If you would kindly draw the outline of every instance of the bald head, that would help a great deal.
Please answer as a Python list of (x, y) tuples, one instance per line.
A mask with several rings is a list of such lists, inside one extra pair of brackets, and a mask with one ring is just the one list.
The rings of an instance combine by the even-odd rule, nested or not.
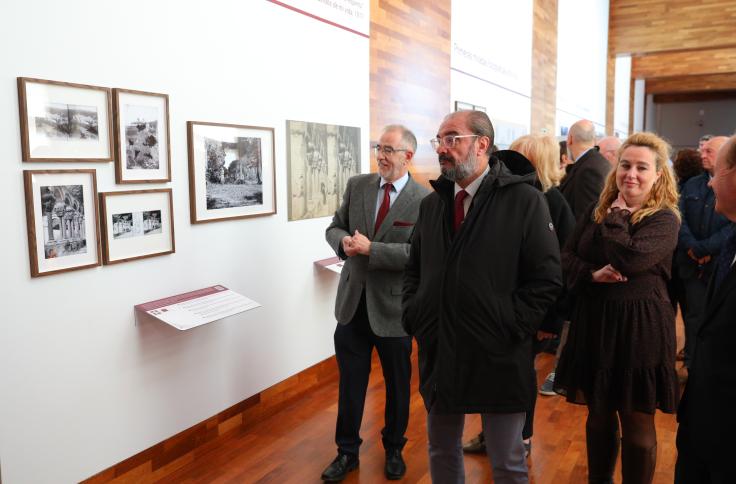
[(600, 152), (609, 162), (613, 166), (615, 166), (617, 162), (617, 152), (622, 143), (620, 139), (614, 136), (608, 136), (601, 139), (598, 143), (599, 148)]
[(568, 150), (575, 160), (585, 151), (593, 147), (595, 143), (595, 128), (593, 123), (589, 120), (580, 120), (573, 124), (569, 129), (567, 139)]
[(703, 164), (703, 168), (712, 175), (716, 160), (717, 155), (722, 146), (727, 142), (729, 138), (725, 136), (715, 136), (705, 143), (701, 152)]

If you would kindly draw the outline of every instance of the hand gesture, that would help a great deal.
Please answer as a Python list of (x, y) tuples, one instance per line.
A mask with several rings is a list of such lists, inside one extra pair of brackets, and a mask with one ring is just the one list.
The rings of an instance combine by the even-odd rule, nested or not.
[(366, 255), (366, 256), (370, 254), (370, 250), (371, 242), (366, 236), (361, 233), (356, 229), (354, 234), (352, 238), (352, 244), (358, 254)]
[(609, 264), (592, 273), (592, 278), (593, 282), (602, 283), (613, 283), (626, 282), (627, 278)]
[(342, 238), (342, 244), (343, 250), (348, 257), (354, 256), (358, 254), (357, 248), (354, 246), (352, 236), (347, 235)]

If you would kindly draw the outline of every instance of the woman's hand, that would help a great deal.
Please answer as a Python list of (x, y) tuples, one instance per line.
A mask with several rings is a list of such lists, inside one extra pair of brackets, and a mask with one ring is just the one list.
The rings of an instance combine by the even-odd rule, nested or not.
[(592, 273), (592, 278), (593, 282), (600, 283), (611, 283), (626, 282), (627, 278), (609, 264)]

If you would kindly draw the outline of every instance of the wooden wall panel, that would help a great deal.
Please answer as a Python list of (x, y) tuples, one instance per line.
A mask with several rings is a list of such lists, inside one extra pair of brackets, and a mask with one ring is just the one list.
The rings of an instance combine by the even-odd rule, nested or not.
[[(419, 0), (371, 0), (370, 75), (370, 131), (371, 143), (376, 141), (385, 125), (399, 123), (405, 125), (415, 133), (419, 143), (412, 171), (417, 180), (424, 183), (440, 174), (435, 152), (431, 148), (428, 140), (436, 135), (437, 129), (450, 108), (450, 0), (435, 0), (426, 2)], [(376, 171), (375, 159), (371, 159), (371, 171)]]
[(691, 51), (682, 51), (632, 56), (632, 77), (637, 78), (668, 77), (677, 76), (687, 76), (719, 73), (723, 74), (736, 72), (736, 47), (732, 48), (714, 49), (706, 49)]
[(531, 112), (530, 126), (532, 133), (538, 133), (544, 130), (549, 133), (555, 133), (556, 101), (557, 53), (557, 18), (558, 4), (557, 0), (534, 0), (533, 11), (532, 70)]
[(719, 91), (733, 90), (736, 89), (736, 72), (727, 74), (711, 74), (691, 76), (652, 78), (647, 80), (646, 85), (646, 90), (647, 94), (673, 93), (692, 92)]
[(718, 48), (736, 44), (736, 2), (720, 0), (611, 0), (610, 29), (616, 34), (613, 38), (613, 50), (617, 53), (639, 53), (691, 49)]

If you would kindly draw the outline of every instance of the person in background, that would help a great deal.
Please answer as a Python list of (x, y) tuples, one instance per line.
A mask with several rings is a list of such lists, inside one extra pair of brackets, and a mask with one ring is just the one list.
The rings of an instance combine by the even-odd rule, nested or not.
[(563, 141), (559, 141), (559, 149), (560, 153), (559, 158), (559, 164), (560, 168), (563, 172), (563, 177), (567, 173), (569, 166), (570, 168), (571, 162), (568, 157), (567, 144), (566, 140), (561, 140)]
[(701, 152), (704, 173), (691, 178), (684, 184), (680, 196), (680, 209), (682, 213), (682, 224), (680, 228), (676, 259), (679, 275), (684, 287), (686, 304), (683, 313), (683, 319), (685, 330), (684, 365), (689, 368), (692, 346), (705, 310), (705, 299), (708, 280), (715, 266), (715, 260), (725, 241), (734, 230), (734, 224), (722, 215), (715, 213), (715, 195), (709, 184), (718, 151), (728, 138), (724, 136), (716, 136), (706, 142)]
[(607, 136), (599, 140), (598, 145), (600, 153), (608, 160), (612, 167), (616, 166), (617, 160), (617, 152), (620, 147), (622, 143), (618, 137), (612, 136)]
[[(678, 411), (679, 426), (676, 439), (678, 454), (675, 469), (675, 484), (726, 484), (734, 481), (732, 440), (736, 429), (736, 414), (733, 409), (736, 398), (736, 366), (733, 354), (733, 342), (736, 338), (736, 268), (736, 234), (732, 234), (721, 249), (707, 292), (705, 316), (692, 347), (693, 351), (688, 379)], [(731, 222), (736, 224), (736, 135), (732, 137), (719, 151), (710, 183), (716, 198), (716, 211)]]
[[(563, 171), (559, 167), (559, 146), (554, 137), (547, 135), (526, 135), (514, 141), (510, 146), (509, 150), (497, 152), (496, 156), (507, 166), (512, 173), (523, 176), (534, 172), (536, 179), (535, 185), (544, 193), (549, 208), (560, 248), (574, 228), (575, 220), (571, 210), (557, 187), (563, 175)], [(531, 356), (533, 373), (531, 394), (532, 401), (527, 413), (522, 435), (527, 457), (531, 451), (531, 438), (533, 434), (533, 424), (537, 390), (536, 383), (536, 372), (533, 367), (535, 357), (552, 338), (560, 334), (566, 317), (565, 297), (562, 293), (557, 302), (546, 314), (536, 335)], [(465, 453), (485, 453), (484, 433), (480, 432), (477, 436), (462, 446)]]
[(702, 153), (705, 144), (713, 138), (713, 135), (709, 134), (707, 134), (702, 136), (699, 140), (698, 151)]
[(587, 405), (586, 437), (589, 483), (611, 483), (619, 448), (619, 420), (622, 428), (622, 470), (624, 483), (650, 483), (654, 475), (657, 445), (654, 417), (656, 409), (673, 414), (677, 405), (678, 386), (675, 368), (675, 316), (667, 291), (672, 254), (676, 246), (679, 223), (676, 183), (668, 165), (669, 147), (665, 141), (650, 133), (634, 133), (622, 144), (616, 168), (608, 177), (598, 202), (590, 205), (578, 222), (562, 253), (563, 269), (568, 289), (577, 296), (571, 314), (570, 333), (557, 368), (555, 386), (572, 403)]
[(339, 454), (321, 475), (325, 482), (338, 482), (359, 465), (360, 431), (369, 377), (373, 347), (377, 350), (386, 384), (385, 425), (381, 433), (386, 456), (383, 474), (390, 480), (399, 479), (406, 473), (406, 465), (402, 457), (409, 414), (411, 368), (410, 357), (412, 348), (411, 339), (401, 327), (401, 285), (404, 267), (409, 256), (409, 242), (419, 210), (419, 204), (428, 191), (409, 176), (408, 167), (417, 147), (415, 135), (403, 125), (390, 125), (385, 128), (375, 149), (378, 173), (357, 175), (348, 180), (342, 203), (326, 231), (326, 239), (337, 255), (346, 261), (342, 269), (336, 297), (335, 314), (338, 323), (334, 335), (335, 350), (340, 376), (335, 439)]

